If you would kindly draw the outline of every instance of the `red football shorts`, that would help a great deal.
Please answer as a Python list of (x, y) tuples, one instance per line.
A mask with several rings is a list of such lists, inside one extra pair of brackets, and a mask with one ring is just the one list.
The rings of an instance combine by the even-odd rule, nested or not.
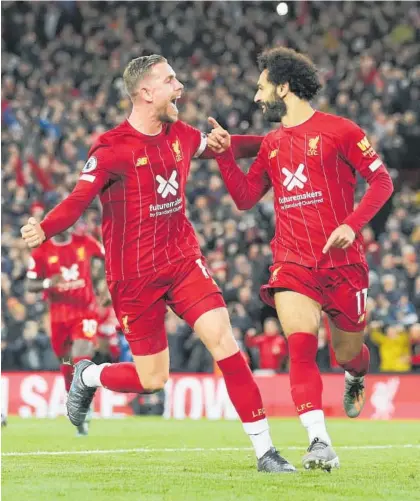
[(71, 320), (60, 322), (51, 322), (51, 344), (54, 352), (58, 358), (60, 358), (68, 354), (70, 351), (72, 343), (77, 339), (88, 340), (94, 344), (98, 325), (95, 314), (89, 313), (83, 318), (78, 318)]
[(269, 283), (261, 287), (260, 295), (263, 301), (271, 306), (275, 307), (274, 300), (274, 289), (288, 289), (304, 295), (318, 302), (336, 326), (341, 330), (353, 332), (360, 332), (366, 327), (366, 302), (369, 283), (368, 276), (368, 267), (363, 263), (346, 265), (335, 268), (325, 268), (319, 269), (309, 268), (290, 262), (274, 264), (270, 269), (271, 275)]
[(197, 319), (204, 313), (219, 307), (226, 307), (220, 290), (205, 266), (204, 257), (181, 260), (164, 268), (162, 271), (131, 280), (111, 281), (108, 284), (116, 314), (133, 355), (150, 355), (163, 351), (167, 346), (167, 340), (164, 323), (167, 305), (180, 317), (193, 327)]

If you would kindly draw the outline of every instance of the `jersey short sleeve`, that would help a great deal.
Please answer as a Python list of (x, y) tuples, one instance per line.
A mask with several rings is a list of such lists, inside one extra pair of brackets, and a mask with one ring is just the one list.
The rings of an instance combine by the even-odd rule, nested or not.
[(28, 261), (28, 265), (27, 278), (32, 279), (43, 279), (47, 278), (47, 275), (45, 263), (45, 255), (42, 248), (38, 248), (33, 251)]

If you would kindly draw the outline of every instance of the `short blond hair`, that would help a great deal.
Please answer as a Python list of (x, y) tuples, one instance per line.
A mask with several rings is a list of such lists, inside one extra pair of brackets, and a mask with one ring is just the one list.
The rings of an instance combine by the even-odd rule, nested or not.
[(132, 60), (130, 62), (125, 69), (123, 74), (123, 78), (126, 91), (130, 97), (135, 96), (138, 83), (142, 78), (148, 74), (152, 67), (158, 64), (163, 62), (167, 62), (166, 58), (160, 55), (156, 54), (151, 54), (153, 55), (139, 57)]

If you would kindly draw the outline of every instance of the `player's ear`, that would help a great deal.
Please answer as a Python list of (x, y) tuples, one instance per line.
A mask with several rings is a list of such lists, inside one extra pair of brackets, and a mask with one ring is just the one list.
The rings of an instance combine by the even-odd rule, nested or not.
[(153, 101), (153, 96), (152, 89), (146, 86), (142, 86), (144, 87), (140, 87), (139, 92), (140, 97), (147, 102), (149, 102), (149, 103)]
[(280, 98), (284, 99), (287, 94), (288, 94), (290, 90), (290, 86), (288, 82), (286, 82), (286, 83), (278, 85), (276, 90), (277, 94)]

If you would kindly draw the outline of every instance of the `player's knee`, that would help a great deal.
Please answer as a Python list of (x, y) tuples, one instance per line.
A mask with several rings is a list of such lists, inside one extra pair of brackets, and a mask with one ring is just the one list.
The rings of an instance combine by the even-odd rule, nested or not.
[(146, 392), (155, 392), (159, 391), (163, 389), (170, 375), (166, 373), (156, 373), (158, 374), (153, 374), (145, 376), (140, 376), (140, 380), (143, 387)]
[(202, 315), (199, 320), (195, 323), (194, 328), (195, 331), (215, 359), (220, 360), (232, 355), (238, 351), (238, 347), (232, 331), (227, 310), (223, 307), (208, 312)]
[(235, 353), (238, 349), (231, 327), (229, 323), (221, 323), (218, 325), (212, 326), (209, 330), (209, 335), (207, 338), (206, 346), (215, 359), (219, 360), (230, 356)]
[(344, 364), (354, 359), (359, 353), (361, 348), (359, 347), (348, 346), (341, 344), (340, 345), (333, 347), (334, 352), (336, 360), (337, 360), (338, 364)]

